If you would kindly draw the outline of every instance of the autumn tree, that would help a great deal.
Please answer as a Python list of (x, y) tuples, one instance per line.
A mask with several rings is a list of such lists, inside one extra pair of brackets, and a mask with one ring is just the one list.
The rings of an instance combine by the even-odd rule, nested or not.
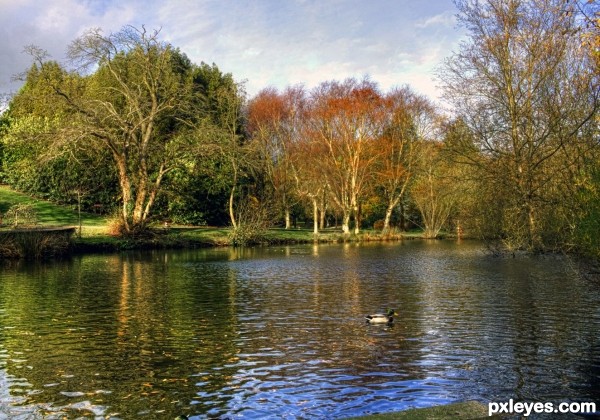
[(290, 151), (294, 144), (299, 141), (299, 135), (303, 109), (305, 105), (305, 95), (303, 87), (289, 87), (280, 93), (275, 88), (266, 88), (259, 92), (248, 104), (248, 131), (259, 152), (259, 158), (263, 165), (263, 171), (271, 187), (276, 205), (283, 211), (286, 230), (291, 227), (291, 208), (297, 201), (295, 190), (295, 176)]
[(412, 178), (420, 142), (432, 139), (435, 131), (436, 117), (434, 107), (428, 99), (413, 92), (408, 86), (401, 88), (396, 88), (387, 93), (384, 103), (385, 109), (385, 116), (382, 122), (381, 135), (377, 142), (381, 152), (381, 158), (376, 165), (377, 171), (377, 184), (381, 189), (386, 205), (383, 228), (384, 232), (390, 230), (390, 221), (394, 210), (400, 203)]
[(342, 214), (342, 229), (344, 233), (350, 233), (350, 218), (354, 216), (354, 233), (359, 233), (360, 217), (359, 208), (364, 195), (372, 185), (374, 164), (378, 158), (380, 151), (374, 140), (379, 137), (381, 124), (385, 114), (382, 97), (376, 85), (367, 80), (348, 79), (342, 82), (325, 82), (316, 87), (311, 93), (310, 115), (308, 119), (307, 134), (315, 144), (314, 148), (321, 158), (314, 164), (322, 166), (323, 182), (327, 187), (330, 195)]
[(291, 157), (294, 170), (295, 188), (299, 197), (309, 202), (312, 214), (313, 224), (313, 234), (317, 235), (323, 227), (323, 223), (327, 206), (327, 197), (328, 185), (325, 179), (327, 173), (327, 169), (326, 165), (319, 164), (323, 151), (322, 144), (314, 138), (310, 136), (303, 136), (291, 146)]
[(469, 32), (469, 38), (454, 55), (447, 60), (440, 74), (445, 90), (445, 96), (453, 105), (456, 113), (473, 133), (474, 145), (484, 158), (473, 161), (483, 177), (505, 194), (503, 201), (505, 206), (498, 236), (510, 238), (513, 247), (533, 249), (544, 248), (552, 236), (561, 235), (556, 225), (567, 226), (569, 221), (555, 219), (557, 206), (564, 205), (572, 190), (572, 176), (589, 145), (589, 130), (598, 106), (598, 92), (578, 38), (571, 6), (561, 0), (456, 0), (459, 11), (459, 21)]

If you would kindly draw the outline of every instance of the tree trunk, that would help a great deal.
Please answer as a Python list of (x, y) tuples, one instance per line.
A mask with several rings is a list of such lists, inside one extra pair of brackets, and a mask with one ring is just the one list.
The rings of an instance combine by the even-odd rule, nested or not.
[(354, 217), (355, 223), (354, 230), (354, 234), (357, 235), (359, 234), (361, 222), (361, 207), (362, 206), (358, 205), (354, 207)]
[(234, 211), (234, 197), (236, 186), (237, 185), (233, 184), (230, 191), (229, 204), (229, 214), (231, 223), (233, 228), (237, 230), (237, 225), (235, 216)]
[(342, 216), (342, 232), (345, 234), (349, 234), (350, 232), (349, 224), (350, 220), (350, 213), (346, 211), (345, 210)]
[(284, 217), (285, 219), (285, 229), (287, 230), (291, 228), (291, 213), (289, 208), (286, 208)]
[(140, 157), (137, 185), (136, 183), (135, 188), (135, 198), (133, 212), (132, 222), (133, 226), (139, 226), (143, 224), (143, 212), (147, 194), (148, 192), (148, 172), (145, 159), (144, 157)]
[(388, 206), (387, 206), (384, 219), (383, 232), (388, 232), (390, 229), (391, 218), (394, 209), (400, 200), (400, 197), (396, 198), (398, 199), (393, 199), (389, 200)]
[(318, 204), (316, 198), (312, 198), (313, 210), (313, 233), (314, 235), (318, 235), (319, 231), (319, 227), (318, 225), (319, 221), (319, 217)]
[(229, 204), (229, 213), (230, 219), (233, 229), (237, 229), (237, 225), (234, 210), (234, 198), (237, 181), (237, 167), (234, 161), (233, 163), (233, 179), (232, 186), (230, 191)]
[(128, 176), (127, 169), (127, 165), (125, 159), (117, 155), (113, 155), (117, 164), (119, 176), (119, 181), (122, 197), (122, 201), (121, 216), (124, 228), (127, 232), (131, 232), (130, 215), (130, 210), (132, 207), (132, 196), (131, 183)]
[(147, 191), (147, 183), (142, 180), (136, 189), (136, 198), (134, 202), (135, 203), (132, 214), (132, 227), (142, 226), (145, 220), (143, 216), (144, 204), (146, 199)]
[(142, 216), (143, 223), (148, 219), (150, 212), (160, 188), (161, 183), (164, 175), (169, 171), (165, 170), (165, 165), (163, 164), (160, 168), (157, 178), (155, 181), (147, 201), (145, 207), (144, 212)]
[(319, 226), (321, 231), (325, 228), (326, 218), (327, 204), (326, 195), (324, 191), (320, 195), (320, 226)]

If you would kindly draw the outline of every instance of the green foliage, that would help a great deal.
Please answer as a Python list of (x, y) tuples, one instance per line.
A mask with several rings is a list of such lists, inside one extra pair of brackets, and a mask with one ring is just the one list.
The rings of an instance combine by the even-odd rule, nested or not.
[[(61, 203), (81, 204), (84, 210), (95, 207), (110, 211), (120, 200), (123, 223), (145, 225), (157, 198), (167, 204), (161, 210), (172, 210), (176, 219), (189, 223), (203, 223), (206, 211), (194, 209), (201, 191), (190, 197), (177, 193), (162, 194), (162, 185), (173, 174), (194, 170), (206, 160), (212, 166), (213, 155), (222, 155), (228, 144), (222, 142), (229, 132), (230, 115), (241, 115), (241, 102), (238, 96), (238, 88), (230, 74), (222, 74), (215, 64), (195, 66), (180, 50), (158, 40), (158, 32), (148, 32), (143, 28), (125, 27), (119, 32), (105, 36), (98, 30), (89, 31), (70, 45), (68, 55), (80, 65), (94, 70), (85, 74), (70, 73), (53, 61), (46, 60), (46, 54), (33, 47), (28, 48), (36, 60), (27, 73), (24, 87), (10, 104), (10, 117), (3, 120), (3, 173), (5, 181), (15, 188)], [(221, 186), (229, 186), (226, 166), (221, 165), (218, 177)], [(240, 132), (242, 124), (236, 119), (235, 130)], [(176, 179), (172, 184), (181, 188), (181, 181)], [(184, 183), (184, 192), (194, 189)], [(229, 113), (232, 106), (236, 107), (234, 114)]]
[[(226, 129), (231, 122), (230, 118), (232, 113), (241, 114), (242, 98), (241, 86), (236, 83), (230, 73), (222, 73), (215, 64), (209, 65), (203, 62), (193, 70), (193, 83), (204, 95), (203, 107), (205, 116), (215, 128)], [(237, 117), (234, 123), (236, 133), (241, 134), (243, 131), (243, 120)]]
[(58, 119), (52, 119), (46, 116), (40, 116), (33, 114), (28, 114), (18, 118), (10, 117), (10, 126), (6, 129), (2, 138), (3, 150), (3, 180), (21, 190), (28, 191), (40, 189), (38, 183), (39, 175), (43, 170), (38, 163), (38, 159), (44, 152), (44, 143), (43, 138), (54, 130), (60, 123)]
[(117, 193), (117, 178), (113, 168), (110, 164), (110, 158), (105, 151), (78, 150), (76, 154), (61, 154), (52, 158), (46, 156), (47, 138), (61, 126), (59, 118), (51, 119), (30, 114), (19, 118), (11, 118), (12, 124), (6, 130), (1, 142), (3, 154), (1, 177), (3, 181), (17, 190), (59, 203), (77, 204), (78, 196), (83, 197), (81, 209), (90, 211), (99, 206), (108, 212), (115, 204)]
[(190, 187), (187, 193), (180, 191), (176, 194), (165, 194), (166, 205), (159, 209), (160, 215), (159, 217), (177, 224), (199, 226), (209, 225), (214, 226), (222, 226), (227, 225), (228, 219), (226, 212), (227, 198), (226, 194), (213, 194), (209, 193), (203, 184), (211, 180), (205, 179), (194, 185)]
[[(2, 180), (16, 189), (59, 203), (81, 204), (83, 211), (99, 209), (107, 213), (113, 211), (122, 195), (113, 150), (94, 140), (94, 136), (104, 136), (109, 131), (123, 131), (125, 126), (119, 126), (119, 118), (128, 118), (137, 100), (140, 112), (147, 112), (152, 101), (133, 96), (133, 91), (145, 95), (143, 87), (147, 80), (145, 59), (158, 61), (160, 55), (167, 60), (167, 67), (155, 67), (161, 74), (158, 94), (163, 97), (176, 94), (177, 108), (166, 104), (163, 112), (156, 116), (152, 135), (155, 139), (148, 145), (122, 152), (131, 155), (144, 147), (148, 154), (142, 159), (130, 159), (126, 166), (130, 173), (131, 191), (136, 194), (139, 183), (156, 184), (160, 175), (169, 188), (158, 196), (157, 217), (185, 224), (227, 223), (226, 208), (227, 192), (231, 185), (231, 164), (224, 156), (233, 116), (237, 116), (232, 123), (237, 136), (242, 132), (241, 108), (242, 102), (238, 95), (238, 87), (231, 74), (223, 74), (216, 65), (194, 65), (184, 53), (168, 45), (151, 43), (150, 47), (144, 50), (140, 44), (128, 50), (123, 49), (107, 61), (101, 62), (96, 71), (87, 76), (67, 73), (57, 62), (39, 60), (27, 71), (25, 86), (11, 101), (10, 112), (3, 114), (0, 126), (2, 153)], [(148, 179), (138, 179), (134, 175), (148, 169)], [(102, 107), (93, 108), (94, 103), (103, 103), (114, 112), (105, 112)], [(127, 144), (113, 143), (113, 147), (123, 147)], [(119, 77), (114, 78), (114, 70), (119, 71)], [(133, 121), (128, 126), (140, 126)], [(231, 106), (237, 107), (231, 114)], [(126, 208), (133, 209), (133, 203)]]
[(3, 222), (15, 228), (25, 226), (30, 226), (38, 224), (38, 218), (33, 206), (33, 205), (24, 203), (20, 203), (14, 205), (10, 207), (3, 217)]
[[(247, 134), (246, 108), (244, 87), (213, 64), (194, 64), (182, 51), (157, 39), (159, 33), (128, 27), (107, 37), (94, 30), (72, 43), (69, 55), (92, 65), (87, 73), (72, 72), (37, 52), (36, 63), (27, 70), (24, 87), (11, 101), (9, 110), (0, 116), (0, 180), (21, 191), (55, 202), (112, 213), (119, 209), (123, 230), (136, 233), (152, 222), (168, 221), (187, 225), (235, 225), (228, 240), (237, 245), (264, 242), (267, 229), (289, 205), (283, 206), (269, 177), (267, 159), (281, 158), (277, 153), (262, 153)], [(406, 218), (427, 228), (426, 235), (432, 236), (456, 221), (482, 238), (502, 239), (509, 248), (556, 249), (569, 245), (597, 256), (600, 252), (600, 187), (600, 176), (591, 164), (582, 170), (582, 156), (593, 149), (594, 117), (587, 108), (591, 103), (584, 84), (563, 84), (569, 74), (534, 65), (533, 58), (546, 62), (546, 54), (527, 55), (529, 65), (516, 65), (520, 60), (503, 62), (505, 51), (485, 50), (505, 44), (480, 44), (478, 34), (449, 64), (446, 85), (459, 106), (459, 118), (442, 128), (447, 135), (440, 134), (437, 118), (419, 120), (428, 114), (416, 104), (398, 100), (390, 121), (373, 129), (375, 146), (369, 157), (380, 152), (392, 160), (390, 167), (378, 167), (368, 175), (368, 183), (355, 206), (366, 227), (389, 215), (388, 203), (395, 207), (392, 224), (404, 226)], [(498, 91), (497, 85), (531, 89), (529, 82), (537, 77), (553, 85), (540, 84), (540, 89), (518, 93), (521, 99), (535, 98), (535, 103), (518, 104), (512, 114), (503, 109), (507, 93)], [(322, 193), (329, 217), (341, 209), (322, 188), (326, 182), (321, 175), (309, 189)], [(507, 83), (497, 82), (507, 75), (479, 58), (489, 55), (518, 77)], [(560, 65), (556, 70), (580, 69), (576, 56), (549, 56)], [(443, 156), (414, 146), (425, 138), (436, 144), (444, 136)], [(459, 2), (485, 30), (490, 23), (471, 2)], [(303, 167), (295, 161), (295, 179), (284, 193), (295, 194)], [(286, 129), (302, 131), (305, 108)], [(551, 46), (563, 38), (552, 38), (540, 46), (549, 54), (559, 51)], [(320, 161), (306, 148), (307, 172)], [(498, 24), (534, 20), (535, 16), (518, 16), (523, 19), (499, 19)], [(402, 203), (385, 200), (392, 190), (402, 195)], [(373, 180), (386, 174), (388, 180), (402, 181), (391, 186)], [(295, 208), (293, 213), (311, 219), (313, 211)], [(384, 153), (381, 138), (397, 138)], [(530, 37), (517, 37), (510, 42), (529, 42)], [(0, 210), (6, 211), (8, 203), (0, 203)], [(534, 73), (521, 75), (528, 68)], [(299, 145), (290, 142), (290, 150)]]
[(600, 259), (600, 168), (596, 166), (591, 166), (586, 182), (582, 183), (578, 196), (580, 210), (573, 234), (574, 243), (578, 250), (585, 254)]
[(68, 103), (56, 96), (55, 86), (60, 86), (64, 94), (74, 95), (84, 89), (86, 80), (73, 73), (68, 73), (57, 61), (39, 61), (32, 65), (26, 75), (24, 85), (15, 97), (10, 102), (10, 115), (17, 118), (33, 115), (41, 117), (58, 118), (72, 117), (74, 114)]
[(231, 243), (235, 246), (244, 246), (258, 244), (265, 242), (266, 234), (271, 224), (272, 219), (268, 208), (255, 197), (249, 196), (239, 205), (238, 216), (238, 221), (237, 226), (232, 229), (230, 236)]

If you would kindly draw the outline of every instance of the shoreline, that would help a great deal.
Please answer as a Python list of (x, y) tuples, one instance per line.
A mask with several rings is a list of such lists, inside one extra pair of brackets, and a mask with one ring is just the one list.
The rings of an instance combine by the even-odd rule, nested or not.
[(316, 235), (311, 230), (299, 228), (291, 229), (275, 228), (264, 230), (245, 236), (240, 239), (234, 236), (231, 228), (178, 226), (166, 228), (151, 228), (136, 236), (119, 236), (108, 233), (105, 227), (84, 226), (81, 234), (76, 226), (50, 226), (46, 225), (0, 230), (0, 259), (19, 259), (30, 260), (47, 259), (92, 253), (116, 253), (126, 251), (143, 251), (175, 249), (194, 249), (220, 247), (243, 247), (316, 244), (380, 242), (400, 242), (406, 240), (457, 240), (456, 236), (444, 234), (434, 239), (422, 237), (422, 231), (396, 232), (385, 233), (367, 229), (358, 234), (344, 234), (336, 228), (330, 228)]
[[(182, 249), (191, 249), (221, 247), (296, 245), (300, 244), (331, 243), (390, 242), (397, 242), (405, 240), (425, 239), (421, 234), (416, 232), (385, 234), (379, 232), (367, 231), (363, 233), (346, 235), (336, 230), (324, 232), (315, 237), (313, 233), (303, 229), (270, 229), (263, 234), (242, 244), (235, 243), (229, 228), (174, 228), (170, 229), (156, 229), (149, 231), (149, 234), (142, 237), (134, 238), (112, 236), (107, 234), (92, 236), (72, 237), (71, 254), (84, 254), (90, 252), (117, 252), (133, 250)], [(456, 239), (449, 236), (443, 236), (434, 240), (449, 239)]]

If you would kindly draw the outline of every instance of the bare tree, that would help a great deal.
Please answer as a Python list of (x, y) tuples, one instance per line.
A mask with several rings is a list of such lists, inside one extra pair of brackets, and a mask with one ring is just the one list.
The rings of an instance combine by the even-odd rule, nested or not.
[(383, 228), (384, 232), (390, 230), (390, 221), (394, 210), (400, 203), (412, 178), (420, 142), (431, 139), (434, 135), (436, 120), (436, 115), (434, 107), (428, 99), (413, 92), (407, 87), (393, 89), (385, 97), (386, 114), (381, 131), (381, 136), (378, 142), (381, 148), (381, 157), (377, 165), (377, 184), (381, 187), (386, 204), (386, 209)]
[(565, 192), (559, 186), (568, 186), (566, 180), (573, 171), (585, 148), (586, 133), (598, 108), (598, 91), (584, 56), (570, 5), (562, 0), (460, 0), (455, 2), (460, 12), (459, 20), (470, 33), (470, 38), (445, 64), (440, 73), (445, 89), (445, 96), (452, 103), (457, 114), (473, 133), (473, 144), (483, 157), (471, 161), (490, 182), (498, 184), (508, 197), (504, 197), (511, 208), (510, 215), (502, 224), (503, 230), (499, 235), (510, 236), (512, 231), (524, 232), (518, 247), (533, 248), (543, 247), (545, 226), (552, 207)]
[(455, 211), (461, 196), (461, 184), (456, 182), (457, 170), (448, 159), (444, 149), (446, 144), (435, 141), (424, 141), (418, 145), (419, 149), (418, 157), (415, 166), (415, 178), (411, 190), (411, 196), (421, 214), (423, 225), (423, 237), (435, 239), (448, 220), (453, 211)]

